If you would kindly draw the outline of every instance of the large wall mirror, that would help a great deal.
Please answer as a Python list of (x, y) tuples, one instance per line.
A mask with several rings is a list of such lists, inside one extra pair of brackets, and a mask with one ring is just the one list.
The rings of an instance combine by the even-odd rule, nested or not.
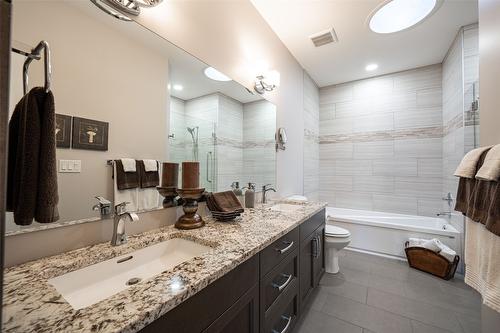
[[(258, 184), (275, 183), (275, 153), (276, 109), (274, 105), (218, 72), (194, 57), (136, 23), (120, 21), (102, 12), (89, 1), (16, 1), (13, 5), (12, 39), (14, 44), (30, 48), (43, 39), (50, 44), (52, 72), (51, 89), (54, 95), (60, 141), (56, 152), (58, 172), (59, 212), (60, 220), (49, 225), (35, 222), (27, 226), (17, 226), (11, 213), (7, 213), (7, 235), (101, 219), (100, 212), (92, 209), (99, 195), (114, 202), (113, 166), (106, 161), (123, 158), (152, 159), (162, 162), (200, 161), (200, 184), (209, 191), (222, 191), (230, 189), (232, 183), (239, 182), (243, 186), (250, 182)], [(11, 63), (10, 106), (11, 113), (23, 95), (22, 67), (26, 56), (12, 53)], [(44, 81), (43, 60), (31, 62), (29, 73), (29, 87), (42, 86)], [(92, 132), (94, 143), (105, 139), (107, 147), (75, 144), (80, 134), (73, 131), (83, 128), (80, 123), (86, 123), (84, 132)], [(158, 201), (147, 209), (162, 209), (162, 198), (158, 196)], [(95, 136), (93, 126), (105, 131), (104, 136)]]

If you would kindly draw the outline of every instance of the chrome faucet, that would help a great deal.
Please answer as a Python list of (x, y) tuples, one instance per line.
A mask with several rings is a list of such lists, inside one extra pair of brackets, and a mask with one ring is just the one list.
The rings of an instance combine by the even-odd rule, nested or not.
[(448, 210), (444, 212), (437, 213), (436, 215), (439, 216), (446, 216), (449, 218), (451, 218), (452, 214), (452, 206), (453, 198), (450, 192), (448, 192), (446, 196), (442, 198), (442, 200), (447, 202), (448, 206)]
[(112, 214), (111, 201), (108, 200), (101, 196), (94, 197), (98, 200), (98, 204), (94, 205), (91, 210), (97, 211), (101, 212), (100, 213), (101, 218), (105, 219), (106, 218), (110, 218)]
[(271, 184), (267, 184), (262, 187), (262, 203), (265, 204), (267, 200), (266, 199), (266, 194), (269, 190), (270, 191), (276, 192), (277, 191), (273, 188), (272, 187), (268, 188), (268, 186), (271, 186)]
[(127, 237), (125, 231), (125, 222), (124, 218), (128, 218), (131, 221), (138, 221), (139, 219), (138, 215), (134, 213), (128, 212), (126, 210), (126, 206), (129, 202), (123, 202), (115, 206), (115, 211), (113, 227), (113, 234), (111, 242), (111, 246), (116, 246), (127, 243)]

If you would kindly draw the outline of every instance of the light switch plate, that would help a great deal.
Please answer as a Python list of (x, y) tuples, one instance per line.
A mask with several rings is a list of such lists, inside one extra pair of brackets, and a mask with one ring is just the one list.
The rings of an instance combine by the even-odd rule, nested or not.
[(59, 172), (62, 173), (80, 173), (81, 171), (81, 160), (59, 160)]

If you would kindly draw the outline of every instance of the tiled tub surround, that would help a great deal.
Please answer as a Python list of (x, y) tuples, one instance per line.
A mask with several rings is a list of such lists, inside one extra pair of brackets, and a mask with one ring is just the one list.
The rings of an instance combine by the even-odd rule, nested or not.
[[(232, 223), (219, 223), (208, 217), (204, 228), (187, 231), (179, 231), (172, 226), (130, 237), (128, 244), (114, 248), (108, 243), (94, 245), (59, 255), (38, 260), (10, 268), (5, 270), (3, 308), (3, 332), (136, 332), (210, 284), (325, 207), (325, 203), (307, 203), (301, 205), (300, 209), (294, 212), (281, 212), (269, 210), (269, 205), (263, 208), (247, 209), (241, 218)], [(186, 238), (213, 247), (212, 251), (184, 263), (151, 279), (146, 280), (88, 308), (75, 311), (52, 286), (47, 283), (48, 279), (175, 237)]]
[(304, 195), (311, 200), (318, 200), (319, 198), (319, 141), (319, 89), (309, 75), (304, 71), (304, 75), (303, 79), (304, 85), (303, 97), (304, 111), (304, 189)]
[[(186, 101), (173, 97), (171, 104), (171, 116), (172, 132), (176, 136), (169, 141), (172, 147), (171, 159), (175, 161), (192, 160), (192, 140), (185, 127), (199, 126), (199, 153), (198, 157), (204, 173), (202, 177), (202, 185), (214, 191), (228, 190), (232, 182), (239, 181), (241, 186), (245, 186), (250, 181), (256, 183), (258, 187), (264, 184), (275, 182), (275, 165), (274, 136), (276, 124), (276, 110), (274, 105), (264, 100), (246, 103), (242, 103), (222, 94), (216, 93)], [(205, 166), (207, 162), (206, 154), (212, 152), (212, 162), (209, 166), (208, 175)], [(207, 178), (211, 178), (211, 182), (207, 182)], [(213, 132), (216, 138), (214, 141)]]
[(320, 89), (319, 155), (320, 159), (320, 200), (329, 202), (329, 205), (337, 207), (431, 216), (442, 210), (442, 142), (443, 138), (442, 111), (442, 65), (433, 65), (425, 67), (378, 77), (327, 87)]

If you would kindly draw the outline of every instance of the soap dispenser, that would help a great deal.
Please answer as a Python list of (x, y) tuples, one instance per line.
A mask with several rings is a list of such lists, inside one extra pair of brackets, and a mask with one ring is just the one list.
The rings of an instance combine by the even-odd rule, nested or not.
[(245, 192), (245, 207), (248, 208), (254, 208), (255, 206), (255, 184), (253, 183), (248, 183), (248, 186), (246, 191)]
[(236, 181), (231, 184), (231, 187), (233, 192), (236, 196), (240, 202), (241, 205), (244, 206), (243, 199), (243, 192), (241, 188), (239, 186), (239, 182)]

